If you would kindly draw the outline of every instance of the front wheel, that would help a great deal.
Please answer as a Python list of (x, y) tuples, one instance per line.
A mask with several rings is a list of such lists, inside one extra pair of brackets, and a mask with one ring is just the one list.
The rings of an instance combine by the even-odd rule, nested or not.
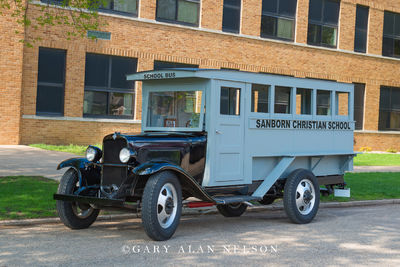
[(302, 224), (311, 222), (316, 215), (319, 207), (320, 197), (319, 190), (319, 186), (316, 178), (313, 173), (307, 170), (303, 169), (299, 169), (292, 172), (287, 179), (285, 184), (284, 191), (284, 208), (290, 220), (295, 223)]
[[(81, 229), (88, 228), (96, 219), (100, 211), (99, 209), (93, 209), (90, 205), (82, 203), (73, 202), (69, 202), (58, 200), (56, 202), (57, 211), (61, 221), (68, 227), (72, 229)], [(58, 194), (63, 194), (72, 195), (75, 191), (79, 189), (78, 176), (75, 170), (71, 168), (65, 172), (61, 179), (58, 189)]]
[(158, 241), (167, 240), (172, 237), (178, 226), (181, 214), (182, 206), (182, 197), (181, 186), (178, 179), (174, 173), (169, 171), (165, 171), (154, 174), (150, 177), (145, 186), (142, 199), (142, 224), (148, 236), (152, 239)]

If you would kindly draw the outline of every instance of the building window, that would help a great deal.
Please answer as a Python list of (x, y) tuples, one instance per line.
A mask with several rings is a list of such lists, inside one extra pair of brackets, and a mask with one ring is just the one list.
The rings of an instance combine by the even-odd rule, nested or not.
[(240, 29), (240, 24), (241, 4), (241, 0), (224, 0), (223, 9), (223, 15), (222, 30), (226, 32), (239, 33)]
[(45, 48), (40, 47), (39, 50), (38, 71), (37, 90), (36, 113), (38, 115), (63, 115), (64, 101), (65, 66), (66, 58), (66, 51), (64, 50)]
[(220, 105), (220, 114), (223, 115), (232, 115), (239, 116), (240, 114), (240, 88), (222, 87), (221, 86)]
[(251, 112), (260, 113), (269, 113), (269, 107), (268, 103), (269, 99), (269, 91), (270, 85), (252, 84), (251, 107)]
[(326, 115), (331, 115), (331, 91), (317, 90), (317, 115), (323, 115), (328, 116)]
[(136, 72), (137, 64), (137, 59), (105, 55), (86, 53), (85, 81), (84, 109), (84, 115), (87, 116), (116, 118), (114, 117), (129, 118), (133, 118), (134, 108), (134, 82), (126, 80), (126, 75), (131, 74)]
[(355, 130), (362, 130), (363, 128), (364, 107), (364, 105), (365, 84), (354, 83), (354, 114), (355, 126)]
[(332, 47), (336, 47), (337, 45), (338, 21), (340, 5), (340, 2), (336, 0), (310, 0), (309, 11), (308, 38), (308, 44), (320, 46)]
[(312, 89), (297, 88), (296, 91), (296, 114), (299, 115), (311, 115), (312, 113), (312, 109), (311, 105), (312, 101)]
[(198, 68), (199, 66), (197, 65), (181, 63), (170, 62), (160, 61), (154, 61), (154, 70), (168, 69), (171, 68)]
[(102, 0), (101, 4), (98, 11), (109, 12), (126, 14), (130, 14), (136, 16), (137, 16), (138, 1), (136, 0)]
[(199, 22), (199, 14), (200, 0), (157, 0), (156, 19), (160, 21), (174, 22), (191, 26), (198, 26)]
[(400, 14), (391, 12), (385, 11), (384, 16), (384, 21), (383, 44), (382, 56), (396, 57), (400, 57)]
[(380, 93), (380, 102), (379, 125), (379, 130), (385, 130), (400, 131), (400, 88), (382, 86)]
[(295, 17), (297, 4), (297, 0), (263, 0), (262, 5), (261, 32), (261, 37), (274, 38), (294, 41)]
[(369, 8), (364, 6), (357, 5), (356, 12), (356, 17), (355, 36), (354, 47), (354, 51), (362, 53), (366, 53), (367, 45), (367, 36), (368, 26)]
[(277, 113), (290, 114), (291, 101), (291, 88), (289, 87), (275, 86), (275, 99), (274, 112)]

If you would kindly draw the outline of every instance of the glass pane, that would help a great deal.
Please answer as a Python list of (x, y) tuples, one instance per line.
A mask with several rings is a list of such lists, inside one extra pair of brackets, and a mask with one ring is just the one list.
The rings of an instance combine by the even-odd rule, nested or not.
[(127, 81), (126, 76), (128, 74), (132, 74), (136, 72), (136, 64), (137, 60), (135, 59), (128, 58), (122, 57), (118, 57), (112, 56), (114, 57), (111, 57), (112, 62), (111, 81), (111, 87), (114, 88), (130, 89), (134, 88), (134, 82), (132, 81)]
[(308, 38), (307, 36), (308, 43), (315, 44), (319, 44), (321, 40), (320, 32), (321, 30), (321, 26), (313, 24), (309, 24), (308, 29)]
[(322, 25), (321, 43), (324, 44), (335, 47), (336, 46), (337, 34), (337, 30), (338, 29), (329, 27), (323, 26)]
[(330, 95), (331, 95), (330, 91), (317, 90), (317, 115), (331, 115), (331, 106)]
[(110, 93), (110, 96), (109, 115), (120, 116), (132, 116), (133, 114), (133, 94), (127, 93)]
[(176, 91), (174, 92), (150, 92), (149, 97), (149, 101), (147, 122), (147, 126), (152, 127), (176, 127), (195, 128), (199, 127), (200, 119), (202, 95), (202, 91)]
[(261, 24), (261, 35), (264, 36), (276, 36), (276, 32), (275, 32), (277, 20), (275, 17), (265, 16), (263, 14)]
[(338, 24), (339, 10), (339, 2), (334, 0), (325, 0), (324, 5), (324, 11), (323, 18), (323, 22), (332, 24), (336, 25)]
[(345, 92), (336, 92), (336, 115), (345, 116), (349, 115), (349, 105), (348, 107), (349, 99), (349, 93)]
[(223, 15), (223, 23), (222, 27), (224, 31), (239, 32), (240, 22), (240, 9), (225, 7), (224, 6)]
[(113, 0), (102, 0), (99, 5), (101, 8), (108, 9), (112, 10), (113, 8)]
[(262, 11), (265, 12), (277, 13), (277, 1), (279, 0), (263, 0), (262, 3)]
[(119, 11), (126, 12), (134, 14), (138, 13), (137, 12), (137, 0), (114, 0), (114, 10)]
[(282, 113), (289, 114), (290, 112), (290, 102), (291, 88), (289, 87), (276, 86), (275, 89), (275, 101), (274, 112), (277, 113)]
[(309, 9), (309, 19), (312, 20), (317, 21), (321, 21), (322, 19), (322, 1), (320, 0), (310, 0)]
[(400, 88), (392, 88), (391, 101), (391, 106), (392, 110), (395, 110), (400, 111)]
[(296, 91), (296, 114), (301, 115), (311, 115), (312, 110), (311, 108), (312, 94), (312, 90), (310, 89), (297, 88)]
[(95, 54), (91, 54), (87, 53), (86, 55), (85, 78), (85, 86), (91, 86), (108, 87), (108, 83), (109, 77), (108, 79), (109, 67), (109, 56)]
[(279, 13), (280, 15), (295, 16), (296, 12), (297, 2), (297, 0), (280, 0), (279, 3)]
[(170, 20), (176, 20), (176, 0), (158, 0), (157, 3), (157, 18), (165, 19)]
[(178, 0), (178, 16), (177, 20), (181, 22), (184, 22), (192, 24), (198, 24), (199, 4), (199, 3), (187, 1), (188, 0)]
[(385, 56), (393, 56), (394, 52), (394, 39), (385, 37), (383, 37), (383, 42), (382, 55)]
[(362, 52), (365, 53), (366, 51), (367, 37), (367, 33), (366, 31), (358, 30), (356, 28), (355, 33), (355, 39), (354, 50), (358, 52)]
[(224, 5), (229, 5), (239, 7), (241, 6), (241, 0), (224, 0)]
[(389, 87), (381, 87), (380, 94), (380, 109), (384, 109), (388, 110), (391, 109), (391, 100), (390, 102), (391, 88)]
[(251, 112), (262, 113), (268, 113), (268, 101), (269, 91), (270, 85), (252, 84), (252, 97)]
[(365, 84), (354, 84), (354, 120), (356, 121), (355, 125), (355, 129), (358, 130), (362, 130), (363, 128), (364, 105), (364, 100)]
[(368, 20), (369, 8), (367, 7), (357, 5), (356, 14), (356, 28), (361, 29), (367, 30), (368, 26)]
[(293, 29), (294, 21), (280, 18), (278, 18), (278, 24), (277, 33), (277, 37), (288, 39), (293, 39)]
[(393, 55), (399, 57), (400, 55), (400, 40), (396, 39), (394, 39), (394, 44)]
[(384, 34), (389, 35), (393, 35), (394, 31), (394, 25), (395, 17), (394, 13), (386, 11), (385, 10), (384, 17)]
[(379, 117), (379, 125), (378, 123), (379, 130), (389, 130), (390, 128), (390, 112), (386, 111), (384, 111), (380, 110)]
[(400, 34), (400, 14), (396, 13), (394, 17), (395, 17), (394, 30), (394, 35), (399, 36)]
[(65, 58), (66, 52), (63, 50), (51, 49), (43, 48), (39, 48), (39, 52), (38, 75), (38, 82), (59, 83), (64, 84), (65, 62)]
[(83, 112), (84, 114), (97, 115), (107, 115), (107, 92), (86, 91), (85, 90), (84, 97), (84, 101)]
[(391, 112), (390, 115), (390, 129), (392, 130), (396, 130), (396, 131), (400, 130), (400, 112)]
[(39, 85), (38, 84), (37, 91), (37, 101), (36, 105), (37, 109), (36, 109), (39, 114), (41, 112), (46, 113), (52, 113), (63, 114), (64, 92), (64, 88), (60, 87), (43, 86)]
[(225, 115), (236, 115), (236, 116), (240, 115), (240, 88), (221, 87), (220, 109), (220, 114)]
[(154, 70), (168, 69), (171, 68), (197, 68), (200, 66), (196, 65), (180, 63), (169, 62), (159, 61), (154, 61)]

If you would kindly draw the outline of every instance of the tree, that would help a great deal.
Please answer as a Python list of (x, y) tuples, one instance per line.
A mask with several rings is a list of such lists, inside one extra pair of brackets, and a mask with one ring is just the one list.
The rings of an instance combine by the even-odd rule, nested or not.
[[(66, 31), (67, 39), (76, 36), (85, 37), (88, 30), (98, 30), (98, 28), (106, 23), (101, 20), (97, 12), (98, 8), (107, 4), (107, 0), (49, 0), (40, 2), (36, 0), (0, 0), (0, 14), (4, 16), (8, 15), (15, 19), (17, 23), (26, 27), (32, 27), (36, 29), (42, 26), (50, 26), (59, 25), (66, 26)], [(28, 10), (31, 5), (39, 6), (40, 10), (40, 16), (30, 17), (28, 14)], [(25, 40), (19, 40), (29, 46), (33, 45)], [(16, 29), (17, 35), (19, 33)]]

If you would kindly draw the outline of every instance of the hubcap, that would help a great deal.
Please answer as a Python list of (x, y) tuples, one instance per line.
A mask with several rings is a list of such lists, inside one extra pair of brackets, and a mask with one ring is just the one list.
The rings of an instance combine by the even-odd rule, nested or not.
[(158, 197), (157, 208), (157, 216), (159, 224), (163, 228), (168, 228), (173, 222), (176, 216), (177, 211), (178, 207), (178, 198), (176, 190), (174, 186), (170, 183), (166, 183), (161, 189)]
[(299, 212), (303, 215), (308, 215), (312, 210), (314, 206), (315, 202), (315, 190), (313, 185), (311, 181), (307, 179), (303, 179), (298, 185), (296, 191), (296, 205)]

